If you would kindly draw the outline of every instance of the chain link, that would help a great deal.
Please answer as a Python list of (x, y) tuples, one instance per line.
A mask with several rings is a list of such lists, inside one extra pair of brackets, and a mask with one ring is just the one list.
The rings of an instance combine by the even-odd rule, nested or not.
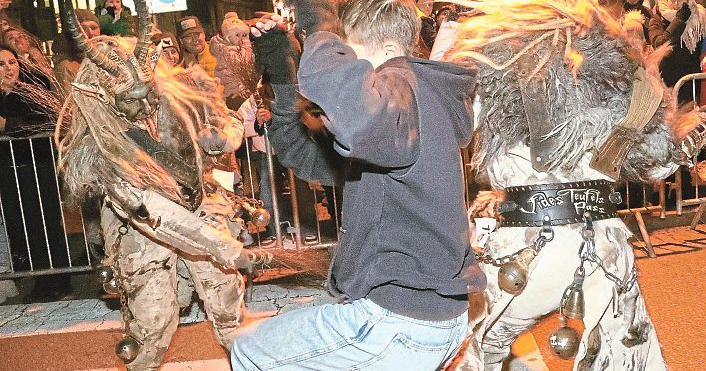
[(479, 255), (477, 253), (476, 258), (480, 263), (489, 264), (498, 267), (510, 262), (516, 260), (518, 256), (528, 249), (532, 249), (535, 256), (538, 255), (542, 248), (549, 242), (553, 240), (554, 236), (554, 231), (548, 219), (545, 219), (544, 224), (538, 236), (532, 244), (512, 254), (497, 258), (493, 258), (485, 252)]
[[(637, 280), (637, 268), (633, 266), (629, 276), (626, 280), (622, 280), (613, 273), (609, 272), (596, 252), (595, 247), (595, 232), (593, 228), (593, 224), (591, 218), (584, 218), (584, 226), (582, 232), (583, 241), (579, 250), (579, 255), (581, 259), (580, 265), (577, 269), (584, 273), (584, 263), (587, 261), (594, 263), (604, 272), (605, 276), (615, 284), (620, 294), (627, 292), (633, 287)], [(533, 249), (536, 256), (544, 246), (554, 238), (554, 232), (550, 224), (545, 220), (542, 228), (536, 240), (530, 245), (514, 253), (498, 258), (492, 258), (486, 251), (480, 254), (476, 254), (476, 259), (481, 263), (500, 267), (505, 264), (516, 260), (518, 256), (528, 249)]]
[(603, 271), (604, 275), (616, 285), (619, 295), (628, 292), (633, 286), (637, 280), (637, 269), (633, 264), (629, 277), (624, 280), (621, 279), (607, 269), (604, 265), (602, 260), (598, 255), (595, 248), (595, 233), (592, 227), (592, 223), (589, 217), (585, 222), (582, 234), (584, 240), (579, 250), (579, 256), (581, 260), (580, 268), (583, 268), (583, 266), (586, 261), (594, 263)]
[(119, 247), (122, 241), (123, 236), (127, 235), (128, 231), (128, 227), (127, 222), (123, 222), (123, 224), (118, 227), (118, 235), (112, 247), (115, 255), (112, 266), (113, 274), (120, 297), (120, 304), (121, 306), (120, 311), (125, 333), (129, 333), (129, 324), (132, 319), (130, 311), (127, 305), (127, 296), (123, 285), (122, 274), (119, 261), (120, 261)]

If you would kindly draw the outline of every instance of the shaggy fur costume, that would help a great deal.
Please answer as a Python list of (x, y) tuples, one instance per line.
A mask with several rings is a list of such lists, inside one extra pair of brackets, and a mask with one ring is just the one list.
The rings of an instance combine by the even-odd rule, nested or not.
[[(179, 306), (189, 304), (193, 290), (198, 293), (213, 324), (216, 339), (226, 348), (231, 346), (233, 334), (241, 320), (244, 288), (242, 276), (234, 269), (242, 251), (242, 244), (233, 237), (239, 235), (242, 225), (227, 222), (234, 212), (229, 202), (217, 192), (202, 197), (204, 172), (210, 167), (197, 143), (197, 134), (209, 125), (220, 128), (241, 140), (243, 127), (218, 96), (215, 82), (198, 67), (186, 70), (170, 68), (160, 61), (155, 70), (138, 62), (132, 52), (135, 43), (116, 37), (100, 39), (98, 48), (106, 59), (92, 58), (84, 61), (77, 75), (71, 97), (64, 106), (72, 118), (56, 126), (60, 157), (59, 165), (71, 194), (78, 199), (94, 196), (105, 197), (101, 220), (107, 256), (102, 263), (112, 267), (118, 284), (126, 296), (131, 318), (126, 319), (127, 332), (141, 344), (136, 358), (127, 365), (128, 370), (157, 370), (178, 324)], [(116, 106), (117, 96), (153, 81), (158, 104), (153, 115), (131, 121)], [(168, 161), (158, 161), (124, 133), (134, 127), (145, 131), (166, 151), (174, 156)], [(189, 288), (186, 280), (177, 279), (177, 263), (181, 259), (179, 276), (191, 274), (193, 282)], [(199, 196), (187, 199), (182, 191), (186, 185)], [(142, 206), (150, 218), (146, 222), (135, 213)], [(123, 73), (115, 73), (99, 63), (109, 65), (111, 60)]]
[[(589, 167), (593, 154), (628, 111), (634, 86), (633, 77), (639, 67), (658, 78), (657, 65), (666, 50), (645, 54), (643, 40), (626, 31), (593, 0), (497, 0), (493, 1), (457, 1), (479, 11), (481, 15), (468, 18), (461, 25), (457, 41), (446, 57), (478, 70), (477, 102), (480, 106), (473, 162), (479, 174), (501, 198), (504, 187), (603, 179), (617, 181)], [(584, 331), (573, 370), (664, 370), (665, 366), (653, 326), (636, 282), (620, 292), (617, 284), (608, 279), (602, 268), (624, 282), (631, 281), (635, 258), (627, 239), (632, 234), (619, 218), (594, 222), (596, 253), (603, 265), (587, 262), (583, 288), (585, 299)], [(478, 317), (463, 369), (500, 370), (517, 335), (530, 328), (543, 316), (558, 309), (565, 288), (572, 283), (575, 269), (579, 266), (582, 223), (554, 227), (554, 236), (529, 266), (528, 283), (523, 292), (514, 297), (498, 287), (498, 266), (482, 264), (488, 278), (488, 289)], [(675, 144), (698, 122), (693, 113), (678, 113), (669, 91), (665, 90), (662, 103), (643, 129), (633, 131), (630, 136), (636, 140), (622, 166), (621, 178), (639, 181), (651, 181), (664, 178), (676, 170), (684, 155)], [(545, 171), (537, 171), (532, 167), (528, 121), (522, 99), (520, 75), (539, 80), (544, 85), (550, 121), (554, 129), (540, 140), (559, 139)], [(489, 237), (483, 254), (492, 258), (508, 256), (529, 246), (538, 236), (540, 227), (502, 227)], [(491, 210), (500, 199), (483, 197), (471, 208), (471, 214), (478, 210)], [(520, 58), (531, 58), (531, 63), (519, 63)]]

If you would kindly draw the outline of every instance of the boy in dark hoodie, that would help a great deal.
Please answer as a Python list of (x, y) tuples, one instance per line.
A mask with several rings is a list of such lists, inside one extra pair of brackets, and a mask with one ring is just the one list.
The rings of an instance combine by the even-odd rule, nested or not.
[[(350, 161), (346, 170), (340, 243), (333, 259), (328, 288), (342, 297), (343, 303), (295, 310), (243, 329), (235, 338), (231, 356), (233, 370), (339, 370), (360, 369), (383, 370), (436, 370), (454, 356), (467, 332), (467, 293), (484, 290), (486, 281), (470, 251), (468, 222), (465, 213), (460, 148), (468, 145), (473, 127), (470, 99), (475, 80), (473, 72), (452, 65), (409, 57), (419, 35), (420, 25), (413, 0), (346, 0), (338, 6), (343, 39), (334, 33), (338, 20), (332, 5), (326, 0), (298, 0), (294, 6), (298, 29), (306, 36), (298, 77), (300, 93), (323, 109), (327, 129), (333, 134), (333, 148)], [(275, 96), (270, 140), (283, 163), (305, 178), (326, 177), (327, 162), (320, 157), (327, 149), (301, 138), (295, 103), (295, 58), (282, 52), (289, 49), (274, 17), (260, 22), (253, 30), (256, 57), (270, 75)]]

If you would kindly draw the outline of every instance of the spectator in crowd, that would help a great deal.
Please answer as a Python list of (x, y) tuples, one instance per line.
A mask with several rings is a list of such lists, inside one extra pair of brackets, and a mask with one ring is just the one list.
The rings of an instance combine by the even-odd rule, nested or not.
[[(680, 78), (688, 74), (701, 72), (699, 60), (702, 40), (706, 31), (706, 9), (692, 0), (687, 1), (679, 0), (659, 0), (654, 9), (653, 16), (649, 22), (649, 39), (653, 47), (657, 48), (666, 43), (672, 44), (672, 52), (660, 62), (660, 69), (663, 80), (668, 87), (673, 87)], [(679, 91), (678, 96), (681, 103), (691, 102), (693, 98), (691, 84), (685, 84)], [(696, 91), (700, 91), (698, 80)]]
[[(271, 88), (268, 83), (258, 86), (257, 100), (256, 95), (252, 95), (244, 101), (238, 110), (238, 114), (242, 117), (245, 130), (244, 135), (247, 141), (247, 145), (243, 145), (236, 154), (244, 165), (241, 167), (243, 174), (256, 175), (258, 180), (259, 198), (263, 203), (263, 207), (273, 216), (272, 190), (270, 182), (270, 177), (266, 154), (265, 134), (264, 127), (271, 122), (270, 102), (272, 98)], [(276, 242), (273, 236), (275, 226), (273, 217), (265, 231), (260, 236), (260, 245), (266, 247), (272, 246)], [(281, 167), (273, 153), (273, 161), (275, 176), (275, 189), (279, 192), (282, 181), (277, 175)], [(249, 150), (249, 156), (244, 152)], [(251, 167), (246, 168), (246, 164)]]
[(98, 14), (101, 33), (108, 36), (136, 36), (136, 26), (130, 8), (124, 7), (121, 0), (98, 0), (96, 8), (96, 14)]
[(258, 75), (255, 68), (249, 36), (249, 26), (242, 21), (235, 12), (228, 12), (218, 34), (214, 35), (210, 42), (210, 50), (217, 61), (215, 69), (215, 74), (224, 88), (224, 96), (229, 109), (238, 109), (250, 95), (254, 93)]
[(32, 72), (37, 72), (43, 74), (47, 77), (52, 77), (52, 69), (46, 58), (42, 52), (39, 42), (32, 36), (23, 29), (11, 27), (2, 32), (2, 44), (13, 50), (24, 65), (32, 70)]
[(153, 35), (151, 39), (154, 46), (156, 47), (161, 41), (162, 45), (162, 51), (159, 57), (173, 67), (177, 67), (182, 65), (182, 58), (179, 44), (175, 35), (170, 32), (161, 32)]
[[(12, 80), (16, 79), (19, 74), (19, 64), (13, 52), (0, 49), (0, 87), (2, 98), (4, 99), (6, 90), (11, 91), (10, 85)], [(5, 240), (6, 230), (5, 218), (0, 211), (0, 273), (5, 273), (10, 272), (11, 264), (11, 257), (9, 247), (9, 241)], [(0, 280), (0, 305), (9, 298), (18, 295), (18, 290), (13, 280)], [(6, 118), (0, 115), (0, 135), (3, 131), (6, 124)], [(0, 4), (0, 9), (3, 3), (8, 1), (2, 1)]]
[(187, 68), (195, 64), (199, 64), (206, 72), (211, 77), (215, 77), (215, 70), (217, 62), (216, 58), (211, 54), (209, 46), (206, 42), (204, 30), (198, 18), (194, 16), (188, 16), (181, 19), (177, 22), (177, 35), (181, 43), (181, 48), (183, 55), (184, 67)]
[[(52, 50), (54, 57), (54, 75), (57, 81), (60, 86), (62, 95), (65, 96), (71, 91), (71, 85), (82, 62), (84, 57), (83, 53), (78, 49), (69, 34), (63, 33), (56, 38), (52, 44)], [(82, 29), (88, 39), (92, 39), (101, 35), (98, 17), (90, 11), (86, 9), (76, 9), (75, 13)]]
[[(15, 270), (46, 269), (51, 267), (47, 246), (65, 246), (64, 234), (61, 223), (62, 219), (55, 176), (51, 138), (42, 137), (33, 139), (31, 144), (26, 140), (13, 140), (13, 157), (6, 152), (0, 153), (0, 173), (13, 175), (0, 177), (0, 197), (3, 202), (3, 214), (13, 216), (13, 222), (6, 225), (7, 234), (13, 254), (13, 262)], [(6, 135), (15, 138), (21, 138), (43, 132), (53, 132), (56, 112), (48, 112), (58, 105), (48, 103), (53, 97), (49, 91), (49, 84), (45, 76), (33, 76), (21, 62), (14, 50), (0, 46), (0, 136)], [(69, 276), (44, 276), (36, 280), (31, 295), (37, 300), (61, 300), (71, 289)], [(52, 262), (56, 265), (67, 264), (66, 250), (52, 251)]]
[(19, 91), (24, 88), (29, 89), (28, 85), (35, 85), (49, 92), (49, 83), (46, 77), (34, 75), (21, 65), (20, 59), (14, 49), (0, 46), (0, 85), (1, 89), (0, 100), (0, 134), (15, 137), (21, 137), (33, 134), (44, 129), (49, 131), (53, 130), (50, 117), (33, 101), (28, 99), (26, 95)]
[(16, 26), (17, 24), (16, 20), (10, 15), (6, 9), (12, 4), (12, 0), (0, 0), (0, 31), (4, 31), (8, 28)]

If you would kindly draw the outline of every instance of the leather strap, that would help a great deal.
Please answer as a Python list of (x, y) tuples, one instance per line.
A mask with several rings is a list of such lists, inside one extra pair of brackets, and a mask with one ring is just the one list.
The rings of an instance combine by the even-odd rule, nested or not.
[(528, 53), (518, 59), (517, 68), (517, 76), (519, 81), (521, 96), (529, 130), (530, 152), (532, 165), (533, 169), (539, 172), (547, 171), (548, 163), (552, 160), (557, 148), (561, 145), (556, 136), (550, 134), (554, 129), (554, 125), (550, 118), (548, 105), (546, 88), (541, 74), (537, 74), (528, 78), (528, 74), (536, 68), (537, 62), (535, 57), (532, 53)]
[(199, 207), (203, 197), (202, 191), (199, 180), (198, 168), (185, 162), (184, 158), (172, 152), (153, 139), (146, 131), (135, 127), (132, 127), (123, 133), (162, 166), (170, 173), (181, 187), (182, 205), (193, 211)]
[(606, 140), (595, 152), (590, 164), (590, 167), (610, 177), (615, 180), (619, 180), (622, 164), (635, 141), (635, 134), (641, 133), (643, 129), (653, 116), (662, 102), (663, 90), (661, 83), (654, 77), (648, 74), (643, 68), (639, 67), (635, 73), (634, 82), (630, 105), (627, 115), (621, 121), (617, 126), (613, 127), (609, 136)]
[(503, 217), (503, 227), (537, 227), (542, 226), (544, 217), (548, 216), (553, 226), (583, 222), (585, 216), (589, 215), (593, 221), (617, 217), (616, 205), (622, 202), (622, 198), (619, 193), (614, 191), (613, 184), (605, 180), (593, 180), (580, 182), (547, 184), (510, 187), (505, 189), (506, 199), (498, 208)]

